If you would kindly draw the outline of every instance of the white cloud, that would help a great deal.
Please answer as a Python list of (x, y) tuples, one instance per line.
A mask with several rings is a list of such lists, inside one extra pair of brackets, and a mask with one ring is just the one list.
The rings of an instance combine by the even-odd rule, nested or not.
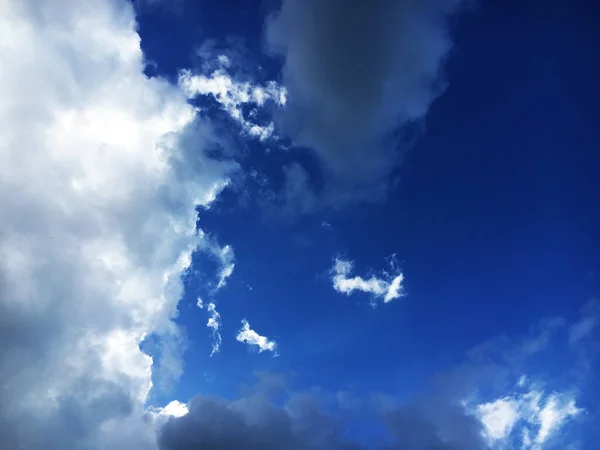
[[(209, 317), (207, 324), (207, 326), (211, 331), (211, 335), (213, 339), (212, 350), (210, 356), (212, 356), (220, 351), (220, 346), (222, 342), (222, 337), (220, 333), (221, 321), (220, 315), (216, 308), (215, 303), (211, 302), (206, 307)], [(197, 300), (197, 305), (200, 309), (204, 309), (204, 305), (203, 300), (199, 297)]]
[(164, 407), (160, 408), (154, 407), (149, 408), (149, 412), (156, 417), (165, 418), (173, 417), (177, 418), (182, 417), (188, 413), (188, 409), (187, 404), (180, 402), (176, 400), (173, 400)]
[(521, 437), (521, 449), (538, 450), (543, 450), (550, 441), (566, 423), (570, 419), (580, 414), (583, 410), (577, 407), (572, 394), (565, 392), (546, 395), (543, 391), (533, 389), (524, 394), (512, 394), (475, 406), (474, 415), (480, 420), (484, 427), (484, 434), (490, 444), (500, 446), (507, 444), (513, 437), (518, 440), (515, 434)]
[(574, 399), (567, 395), (555, 393), (549, 396), (546, 403), (537, 415), (537, 421), (539, 424), (538, 432), (535, 438), (535, 443), (534, 448), (540, 448), (549, 438), (554, 433), (559, 430), (564, 423), (569, 419), (579, 414), (582, 410), (576, 407)]
[[(253, 85), (249, 82), (237, 80), (227, 72), (231, 64), (230, 59), (223, 54), (217, 57), (218, 67), (208, 76), (202, 74), (194, 75), (189, 71), (182, 71), (178, 82), (190, 100), (200, 95), (211, 96), (220, 104), (224, 111), (241, 126), (244, 133), (261, 141), (266, 141), (274, 135), (274, 125), (271, 121), (265, 125), (261, 125), (251, 120), (248, 116), (255, 115), (258, 107), (263, 107), (268, 101), (278, 106), (285, 106), (287, 99), (287, 90), (272, 80), (263, 86)], [(253, 105), (255, 109), (249, 114), (244, 114), (243, 105)]]
[(4, 0), (0, 9), (0, 262), (0, 410), (0, 433), (7, 448), (49, 449), (62, 448), (155, 448), (154, 432), (144, 420), (144, 407), (152, 385), (153, 359), (138, 348), (142, 341), (152, 335), (177, 336), (177, 329), (173, 322), (183, 287), (179, 276), (189, 266), (192, 251), (205, 240), (203, 233), (196, 234), (196, 204), (207, 207), (227, 183), (227, 175), (236, 165), (208, 159), (201, 148), (218, 143), (209, 124), (196, 121), (196, 112), (178, 88), (159, 78), (147, 78), (131, 4), (125, 1), (105, 0), (41, 2), (34, 9), (28, 2)]
[(385, 304), (404, 295), (402, 283), (404, 279), (403, 274), (396, 270), (395, 274), (391, 275), (385, 272), (379, 277), (373, 275), (369, 278), (365, 279), (359, 276), (350, 277), (354, 264), (352, 261), (344, 260), (336, 258), (332, 271), (332, 280), (334, 289), (338, 292), (350, 295), (355, 291), (359, 291), (369, 293), (376, 298), (382, 298)]
[(222, 268), (219, 274), (219, 280), (217, 285), (216, 290), (219, 290), (225, 286), (227, 282), (227, 280), (233, 273), (235, 266), (234, 260), (235, 260), (234, 254), (231, 246), (227, 245), (221, 249), (217, 256), (221, 262)]
[(487, 435), (494, 440), (507, 438), (510, 434), (519, 417), (519, 406), (518, 402), (511, 398), (501, 398), (491, 402), (482, 404), (477, 406), (477, 412), (478, 416), (485, 427)]
[(256, 331), (252, 330), (247, 320), (243, 319), (242, 322), (242, 327), (239, 331), (236, 337), (237, 341), (250, 345), (257, 346), (259, 349), (259, 353), (266, 351), (270, 351), (274, 352), (276, 349), (276, 343), (270, 340), (264, 336), (259, 335)]
[(222, 343), (222, 338), (219, 331), (221, 326), (220, 315), (216, 309), (216, 305), (212, 302), (207, 305), (207, 310), (209, 314), (209, 318), (207, 323), (207, 327), (211, 329), (213, 340), (212, 350), (210, 356), (212, 357), (214, 354), (219, 352), (221, 343)]

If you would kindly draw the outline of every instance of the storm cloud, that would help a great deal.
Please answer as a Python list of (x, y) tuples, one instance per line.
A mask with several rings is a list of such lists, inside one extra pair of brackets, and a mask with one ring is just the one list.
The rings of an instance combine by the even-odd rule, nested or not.
[(281, 9), (269, 18), (266, 28), (266, 44), (271, 51), (283, 57), (283, 82), (289, 93), (287, 109), (282, 113), (279, 125), (297, 146), (309, 147), (316, 152), (331, 180), (349, 190), (361, 186), (378, 187), (399, 163), (406, 148), (397, 138), (412, 124), (418, 123), (425, 116), (434, 100), (443, 92), (446, 85), (442, 70), (452, 45), (447, 20), (462, 4), (463, 0), (381, 0), (348, 2), (339, 0), (283, 0)]

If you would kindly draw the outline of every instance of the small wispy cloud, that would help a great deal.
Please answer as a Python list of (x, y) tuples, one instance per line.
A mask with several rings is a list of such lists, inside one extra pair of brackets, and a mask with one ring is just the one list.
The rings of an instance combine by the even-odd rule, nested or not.
[(235, 267), (235, 253), (233, 247), (230, 245), (221, 246), (217, 240), (210, 235), (200, 231), (201, 235), (203, 239), (202, 244), (199, 249), (205, 252), (214, 258), (217, 262), (219, 266), (216, 284), (211, 292), (214, 294), (218, 291), (226, 286), (228, 280), (233, 274)]
[(353, 261), (336, 258), (334, 265), (331, 271), (332, 275), (333, 288), (338, 292), (350, 295), (354, 292), (358, 291), (371, 294), (375, 298), (382, 299), (385, 304), (404, 295), (403, 288), (404, 275), (396, 268), (392, 257), (390, 264), (392, 268), (392, 273), (383, 271), (380, 276), (371, 275), (368, 279), (358, 276), (351, 276), (354, 265)]
[[(278, 106), (284, 106), (287, 102), (287, 90), (274, 81), (270, 81), (263, 85), (256, 85), (249, 82), (236, 80), (229, 72), (231, 65), (230, 59), (224, 55), (218, 55), (217, 60), (217, 68), (209, 76), (202, 74), (194, 75), (189, 71), (182, 71), (179, 77), (179, 84), (188, 98), (194, 98), (201, 95), (213, 97), (227, 114), (240, 125), (244, 133), (261, 141), (266, 141), (274, 135), (274, 123), (269, 121), (265, 124), (260, 124), (253, 120), (257, 114), (259, 108), (270, 102)], [(250, 113), (244, 113), (245, 106), (250, 106)]]
[[(215, 354), (219, 352), (222, 341), (222, 337), (220, 333), (221, 324), (221, 320), (220, 313), (216, 309), (215, 303), (211, 302), (205, 306), (209, 316), (207, 324), (207, 328), (211, 329), (211, 335), (213, 339), (212, 350), (210, 355), (211, 357)], [(197, 300), (197, 305), (200, 309), (204, 309), (205, 307), (203, 300), (199, 297)]]
[(233, 251), (230, 245), (226, 245), (216, 254), (221, 264), (221, 269), (219, 273), (219, 280), (217, 284), (216, 290), (218, 291), (226, 285), (228, 279), (233, 273), (235, 266), (235, 256)]
[(259, 354), (264, 351), (268, 351), (275, 352), (277, 346), (276, 342), (270, 340), (264, 336), (259, 335), (256, 331), (252, 330), (247, 320), (243, 318), (242, 323), (242, 327), (239, 331), (236, 337), (237, 341), (249, 345), (258, 347)]

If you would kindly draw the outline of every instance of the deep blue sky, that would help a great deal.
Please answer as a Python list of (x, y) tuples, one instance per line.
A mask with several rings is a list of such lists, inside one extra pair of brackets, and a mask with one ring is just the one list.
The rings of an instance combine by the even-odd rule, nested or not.
[[(363, 393), (377, 391), (402, 397), (433, 374), (462, 362), (469, 348), (497, 335), (524, 335), (540, 318), (559, 316), (574, 320), (583, 304), (597, 294), (600, 282), (600, 153), (600, 90), (596, 89), (600, 73), (593, 9), (581, 2), (533, 1), (483, 1), (454, 19), (454, 46), (445, 68), (448, 88), (427, 113), (422, 134), (395, 173), (400, 179), (384, 201), (357, 205), (289, 220), (271, 220), (260, 207), (241, 205), (237, 191), (229, 190), (200, 220), (202, 228), (235, 248), (237, 267), (226, 289), (218, 294), (224, 340), (221, 353), (210, 359), (205, 312), (195, 308), (194, 280), (190, 278), (186, 299), (180, 305), (180, 323), (186, 327), (190, 344), (185, 356), (186, 370), (177, 387), (177, 397), (183, 400), (199, 392), (234, 397), (241, 382), (248, 381), (253, 371), (296, 372), (299, 386), (317, 385), (331, 390), (348, 389)], [(246, 65), (263, 67), (268, 78), (280, 79), (279, 66), (263, 53), (262, 32), (265, 15), (276, 3), (227, 1), (215, 2), (184, 2), (183, 11), (169, 13), (162, 9), (146, 9), (139, 17), (142, 46), (147, 58), (157, 62), (159, 73), (174, 77), (179, 69), (199, 63), (192, 55), (199, 44), (209, 38), (221, 43), (235, 37), (245, 50)], [(384, 258), (395, 252), (406, 279), (406, 298), (372, 309), (366, 297), (341, 295), (332, 289), (328, 271), (338, 254), (356, 261), (357, 274), (384, 268)], [(255, 328), (278, 342), (279, 357), (251, 352), (231, 339), (245, 316)], [(266, 168), (266, 176), (279, 177), (280, 157), (252, 150), (242, 164)], [(325, 219), (332, 227), (321, 226)]]

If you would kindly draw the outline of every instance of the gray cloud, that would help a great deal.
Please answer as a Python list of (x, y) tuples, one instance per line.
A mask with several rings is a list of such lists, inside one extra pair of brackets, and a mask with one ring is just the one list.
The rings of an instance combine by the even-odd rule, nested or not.
[[(279, 406), (269, 400), (265, 395), (257, 394), (234, 401), (197, 396), (189, 403), (189, 413), (184, 416), (170, 419), (160, 431), (158, 441), (160, 450), (205, 450), (254, 449), (319, 450), (323, 449), (356, 450), (367, 448), (346, 438), (343, 434), (351, 425), (326, 412), (315, 394), (293, 394), (284, 406)], [(404, 407), (381, 413), (379, 419), (387, 428), (390, 435), (381, 437), (381, 444), (374, 444), (382, 449), (397, 450), (475, 450), (486, 448), (479, 434), (480, 428), (479, 422), (457, 409), (454, 413), (446, 412), (442, 426), (412, 407)]]
[(395, 132), (423, 118), (434, 100), (445, 88), (442, 68), (452, 44), (448, 32), (447, 19), (462, 4), (463, 0), (382, 0), (349, 2), (337, 0), (284, 0), (281, 9), (267, 22), (266, 41), (270, 49), (284, 58), (284, 83), (289, 92), (289, 102), (279, 124), (297, 146), (311, 147), (322, 161), (332, 184), (341, 186), (341, 191), (379, 187), (400, 160), (405, 147)]

